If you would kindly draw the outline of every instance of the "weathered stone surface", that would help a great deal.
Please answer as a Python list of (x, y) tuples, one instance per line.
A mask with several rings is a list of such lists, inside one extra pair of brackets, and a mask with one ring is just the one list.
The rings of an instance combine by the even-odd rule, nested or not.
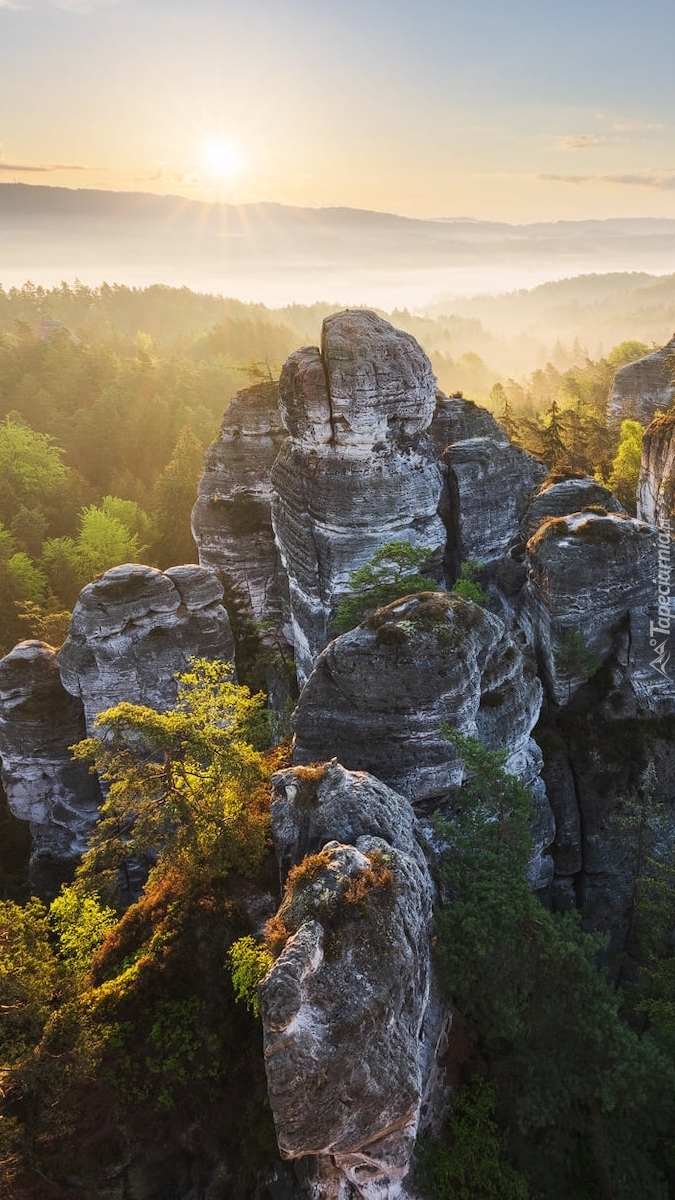
[(220, 434), (206, 452), (203, 472), (192, 514), (192, 527), (201, 565), (222, 571), (249, 599), (257, 621), (271, 622), (277, 633), (283, 631), (288, 609), (287, 582), (274, 539), (271, 522), (271, 467), (287, 434), (279, 413), (278, 384), (269, 382), (246, 388), (233, 397), (224, 415)]
[(527, 541), (545, 520), (580, 512), (591, 507), (603, 508), (607, 511), (627, 515), (624, 509), (612, 492), (591, 477), (572, 477), (560, 480), (555, 477), (548, 476), (535, 493), (527, 507), (523, 516), (521, 531), (523, 539)]
[(334, 755), (351, 770), (368, 770), (412, 800), (420, 803), (455, 787), (461, 776), (452, 748), (440, 731), (444, 721), (466, 734), (477, 736), (490, 748), (507, 748), (514, 754), (526, 748), (541, 706), (542, 686), (501, 620), (482, 608), (451, 594), (438, 592), (406, 598), (380, 611), (374, 618), (332, 642), (323, 652), (302, 692), (293, 718), (295, 762), (308, 763)]
[(547, 468), (525, 451), (511, 444), (506, 434), (487, 410), (461, 398), (439, 396), (435, 416), (429, 430), (449, 471), (456, 477), (459, 509), (460, 559), (477, 559), (489, 564), (500, 558), (517, 535), (525, 508), (532, 493), (546, 476)]
[(44, 643), (35, 640), (21, 642), (0, 661), (0, 763), (8, 804), (15, 816), (29, 822), (33, 841), (30, 869), (32, 884), (42, 890), (57, 890), (61, 875), (86, 847), (86, 840), (95, 819), (100, 798), (99, 786), (85, 765), (71, 761), (69, 746), (86, 736), (82, 703), (64, 690), (59, 673), (56, 652)]
[(417, 822), (410, 801), (368, 772), (346, 770), (336, 759), (310, 767), (296, 766), (273, 775), (271, 815), (275, 849), (283, 885), (291, 867), (319, 850), (337, 834), (341, 841), (353, 844), (363, 835), (384, 838), (392, 846), (413, 857), (423, 866), (424, 860), (417, 838)]
[(661, 349), (621, 368), (615, 374), (608, 400), (607, 415), (608, 425), (617, 427), (623, 419), (637, 420), (646, 426), (652, 420), (657, 409), (667, 410), (671, 406), (674, 394), (672, 379), (673, 371), (668, 359), (675, 353), (675, 335), (668, 344)]
[(608, 934), (610, 957), (621, 951), (635, 894), (635, 876), (640, 866), (638, 858), (654, 853), (666, 860), (672, 855), (675, 842), (675, 687), (670, 680), (670, 712), (664, 705), (656, 717), (637, 694), (632, 674), (612, 656), (604, 672), (580, 689), (569, 705), (560, 710), (549, 709), (538, 733), (546, 750), (545, 778), (548, 797), (556, 815), (557, 829), (553, 852), (556, 873), (550, 896), (557, 909), (580, 907), (585, 926)]
[(285, 364), (280, 383), (280, 410), (290, 434), (272, 469), (273, 500), (272, 519), (276, 539), (289, 577), (292, 627), (299, 681), (303, 683), (328, 638), (331, 613), (348, 590), (348, 573), (368, 561), (376, 550), (389, 541), (402, 540), (433, 549), (440, 566), (445, 544), (445, 530), (437, 511), (443, 482), (434, 444), (424, 433), (435, 408), (435, 382), (428, 359), (415, 340), (368, 311), (348, 311), (332, 315), (324, 323), (321, 352), (314, 348), (299, 350)]
[(351, 770), (368, 770), (422, 809), (439, 804), (461, 782), (463, 770), (441, 728), (445, 723), (465, 734), (478, 737), (489, 748), (508, 749), (507, 767), (532, 788), (534, 811), (532, 830), (534, 848), (528, 875), (533, 888), (540, 889), (548, 884), (554, 867), (546, 849), (554, 837), (554, 823), (541, 778), (542, 754), (530, 736), (541, 709), (542, 689), (531, 662), (526, 659), (500, 619), (477, 605), (447, 593), (427, 593), (394, 603), (356, 629), (332, 642), (322, 653), (299, 698), (293, 718), (295, 763), (308, 764), (334, 755)]
[(640, 612), (647, 628), (649, 624), (648, 608), (656, 600), (654, 579), (658, 564), (658, 531), (644, 523), (618, 514), (603, 516), (584, 512), (545, 521), (527, 544), (529, 572), (520, 620), (537, 652), (540, 666), (553, 698), (563, 704), (591, 672), (592, 664), (570, 675), (556, 665), (556, 649), (567, 630), (574, 630), (581, 635), (586, 648), (596, 659), (596, 666), (617, 648), (621, 623), (626, 627), (632, 613)]
[(328, 442), (368, 453), (376, 443), (423, 433), (430, 424), (435, 408), (436, 381), (428, 358), (414, 338), (368, 310), (346, 310), (329, 316), (323, 323), (321, 349), (304, 348), (291, 355), (282, 374), (279, 393), (282, 419), (291, 437), (318, 445)]
[(645, 431), (642, 446), (641, 464), (637, 492), (637, 514), (640, 519), (655, 525), (672, 520), (675, 513), (675, 411), (653, 419)]
[(68, 637), (57, 656), (64, 688), (83, 702), (87, 732), (91, 732), (98, 713), (124, 700), (164, 710), (172, 705), (176, 694), (175, 675), (186, 669), (191, 655), (233, 661), (233, 644), (227, 614), (222, 605), (222, 587), (213, 571), (193, 565), (172, 568), (165, 573), (136, 563), (113, 568), (82, 590), (74, 609)]
[[(281, 1154), (290, 1158), (311, 1156), (307, 1169), (311, 1195), (318, 1200), (338, 1200), (347, 1195), (372, 1200), (393, 1200), (411, 1195), (405, 1183), (420, 1122), (438, 1119), (446, 1094), (436, 1063), (447, 1031), (447, 1020), (432, 983), (429, 938), (434, 887), (415, 835), (416, 825), (409, 803), (369, 775), (350, 773), (334, 761), (308, 773), (301, 768), (280, 772), (273, 780), (272, 826), (281, 862), (303, 864), (288, 880), (278, 917), (291, 935), (260, 991), (269, 1092)], [(349, 845), (342, 838), (341, 829), (355, 840)]]

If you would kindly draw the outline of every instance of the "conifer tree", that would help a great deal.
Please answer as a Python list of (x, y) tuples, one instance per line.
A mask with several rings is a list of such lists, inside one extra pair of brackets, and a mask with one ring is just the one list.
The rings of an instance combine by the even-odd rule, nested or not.
[(564, 429), (560, 414), (560, 408), (555, 398), (544, 416), (545, 423), (542, 430), (542, 457), (551, 471), (561, 467), (569, 459), (569, 453), (563, 437)]

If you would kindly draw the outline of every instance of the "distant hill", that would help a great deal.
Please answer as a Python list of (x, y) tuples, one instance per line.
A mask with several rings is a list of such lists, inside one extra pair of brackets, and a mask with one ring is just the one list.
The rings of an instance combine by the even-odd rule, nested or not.
[(526, 356), (525, 344), (552, 346), (557, 342), (570, 347), (576, 341), (593, 357), (599, 357), (624, 340), (634, 339), (659, 346), (670, 340), (675, 330), (675, 274), (656, 276), (642, 272), (583, 275), (540, 285), (532, 289), (515, 291), (503, 294), (468, 297), (447, 296), (425, 309), (426, 315), (436, 319), (445, 314), (480, 322), (481, 326), (516, 352), (519, 345)]
[(20, 184), (0, 184), (0, 284), (6, 288), (30, 280), (47, 286), (77, 278), (94, 286), (104, 281), (139, 286), (162, 283), (278, 304), (319, 300), (374, 304), (389, 308), (437, 303), (442, 297), (511, 290), (580, 274), (615, 272), (675, 273), (675, 219), (621, 219), (517, 225), (467, 220), (422, 220), (347, 208), (310, 209), (271, 204), (232, 206), (202, 203), (170, 196), (57, 188)]

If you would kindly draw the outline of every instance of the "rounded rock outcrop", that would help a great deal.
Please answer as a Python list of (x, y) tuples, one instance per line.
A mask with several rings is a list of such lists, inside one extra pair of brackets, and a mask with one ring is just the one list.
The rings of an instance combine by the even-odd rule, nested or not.
[(87, 733), (91, 733), (96, 715), (123, 700), (163, 710), (170, 708), (176, 697), (176, 675), (187, 668), (189, 659), (194, 656), (233, 661), (234, 647), (227, 614), (222, 604), (223, 588), (214, 571), (194, 565), (175, 567), (164, 572), (139, 564), (127, 564), (112, 568), (82, 590), (73, 611), (68, 637), (57, 655), (63, 685), (70, 694), (81, 698), (84, 708)]
[(429, 432), (455, 482), (458, 513), (458, 559), (478, 559), (486, 563), (497, 563), (504, 554), (510, 542), (517, 537), (521, 521), (530, 496), (547, 474), (547, 468), (526, 451), (511, 443), (506, 433), (488, 411), (464, 398), (439, 396), (436, 412)]
[(671, 360), (675, 350), (675, 335), (664, 347), (642, 358), (619, 369), (615, 374), (608, 399), (607, 420), (610, 427), (618, 427), (623, 419), (636, 420), (645, 425), (652, 421), (657, 409), (667, 410), (672, 403), (674, 394)]
[(270, 470), (287, 435), (279, 411), (279, 391), (277, 382), (255, 384), (239, 392), (233, 397), (224, 414), (220, 434), (205, 452), (203, 473), (198, 486), (198, 496), (192, 511), (192, 529), (201, 565), (223, 572), (248, 600), (257, 621), (271, 623), (277, 635), (282, 632), (287, 618), (288, 586), (272, 530)]
[(434, 888), (426, 861), (417, 839), (417, 824), (409, 802), (368, 774), (350, 772), (334, 761), (309, 770), (294, 767), (273, 777), (272, 829), (286, 881), (282, 903), (272, 924), (278, 957), (259, 989), (269, 1095), (282, 1157), (304, 1159), (313, 1194), (332, 1200), (348, 1194), (367, 1200), (410, 1196), (406, 1183), (417, 1133), (442, 1118), (447, 1092), (438, 1060), (446, 1044), (448, 1015), (434, 985), (430, 936)]
[[(645, 650), (649, 650), (649, 606), (656, 601), (655, 573), (658, 569), (657, 530), (642, 522), (617, 513), (605, 514), (581, 512), (544, 521), (527, 545), (528, 577), (519, 619), (536, 649), (538, 660), (553, 699), (563, 704), (611, 653), (620, 651), (620, 625), (639, 616)], [(641, 660), (637, 635), (627, 653), (629, 672), (638, 671)]]
[(96, 817), (101, 797), (97, 782), (86, 765), (72, 761), (69, 747), (86, 735), (82, 702), (66, 692), (62, 684), (55, 650), (43, 642), (30, 640), (19, 643), (0, 662), (0, 754), (2, 777), (9, 807), (16, 817), (29, 822), (33, 841), (30, 866), (31, 882), (40, 892), (53, 893), (84, 849)]
[(555, 517), (561, 517), (588, 510), (596, 510), (596, 515), (605, 515), (609, 513), (617, 513), (626, 516), (626, 511), (611, 491), (590, 476), (572, 476), (562, 479), (550, 475), (543, 482), (529, 503), (523, 517), (521, 530), (523, 539), (527, 541), (546, 520)]
[(516, 756), (527, 747), (541, 707), (542, 689), (532, 667), (500, 619), (479, 606), (448, 593), (437, 592), (408, 597), (382, 608), (356, 629), (336, 639), (323, 651), (299, 698), (293, 718), (295, 762), (302, 764), (335, 755), (349, 770), (367, 770), (417, 803), (440, 795), (460, 782), (461, 772), (454, 751), (441, 730), (444, 722), (468, 735), (478, 736), (490, 748), (504, 748)]

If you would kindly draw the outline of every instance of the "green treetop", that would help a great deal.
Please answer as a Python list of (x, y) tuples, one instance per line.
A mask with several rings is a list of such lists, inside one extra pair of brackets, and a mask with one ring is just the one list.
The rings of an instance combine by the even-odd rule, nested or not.
[(266, 829), (265, 756), (251, 744), (262, 743), (267, 726), (263, 694), (251, 696), (248, 689), (232, 683), (230, 665), (196, 658), (189, 671), (180, 676), (176, 705), (165, 713), (125, 702), (101, 713), (96, 722), (96, 735), (73, 746), (74, 758), (90, 761), (109, 788), (92, 841), (80, 869), (80, 878), (97, 887), (114, 892), (120, 869), (144, 856), (155, 861), (154, 878), (174, 866), (189, 876), (201, 873), (225, 874), (232, 869), (244, 874), (254, 873), (264, 852)]
[(347, 596), (339, 605), (331, 624), (337, 633), (345, 633), (359, 624), (368, 612), (384, 606), (406, 595), (431, 590), (438, 590), (439, 586), (436, 580), (420, 572), (420, 568), (429, 562), (431, 551), (426, 548), (416, 547), (405, 541), (389, 542), (379, 549), (365, 565), (349, 573), (350, 585), (354, 594)]

